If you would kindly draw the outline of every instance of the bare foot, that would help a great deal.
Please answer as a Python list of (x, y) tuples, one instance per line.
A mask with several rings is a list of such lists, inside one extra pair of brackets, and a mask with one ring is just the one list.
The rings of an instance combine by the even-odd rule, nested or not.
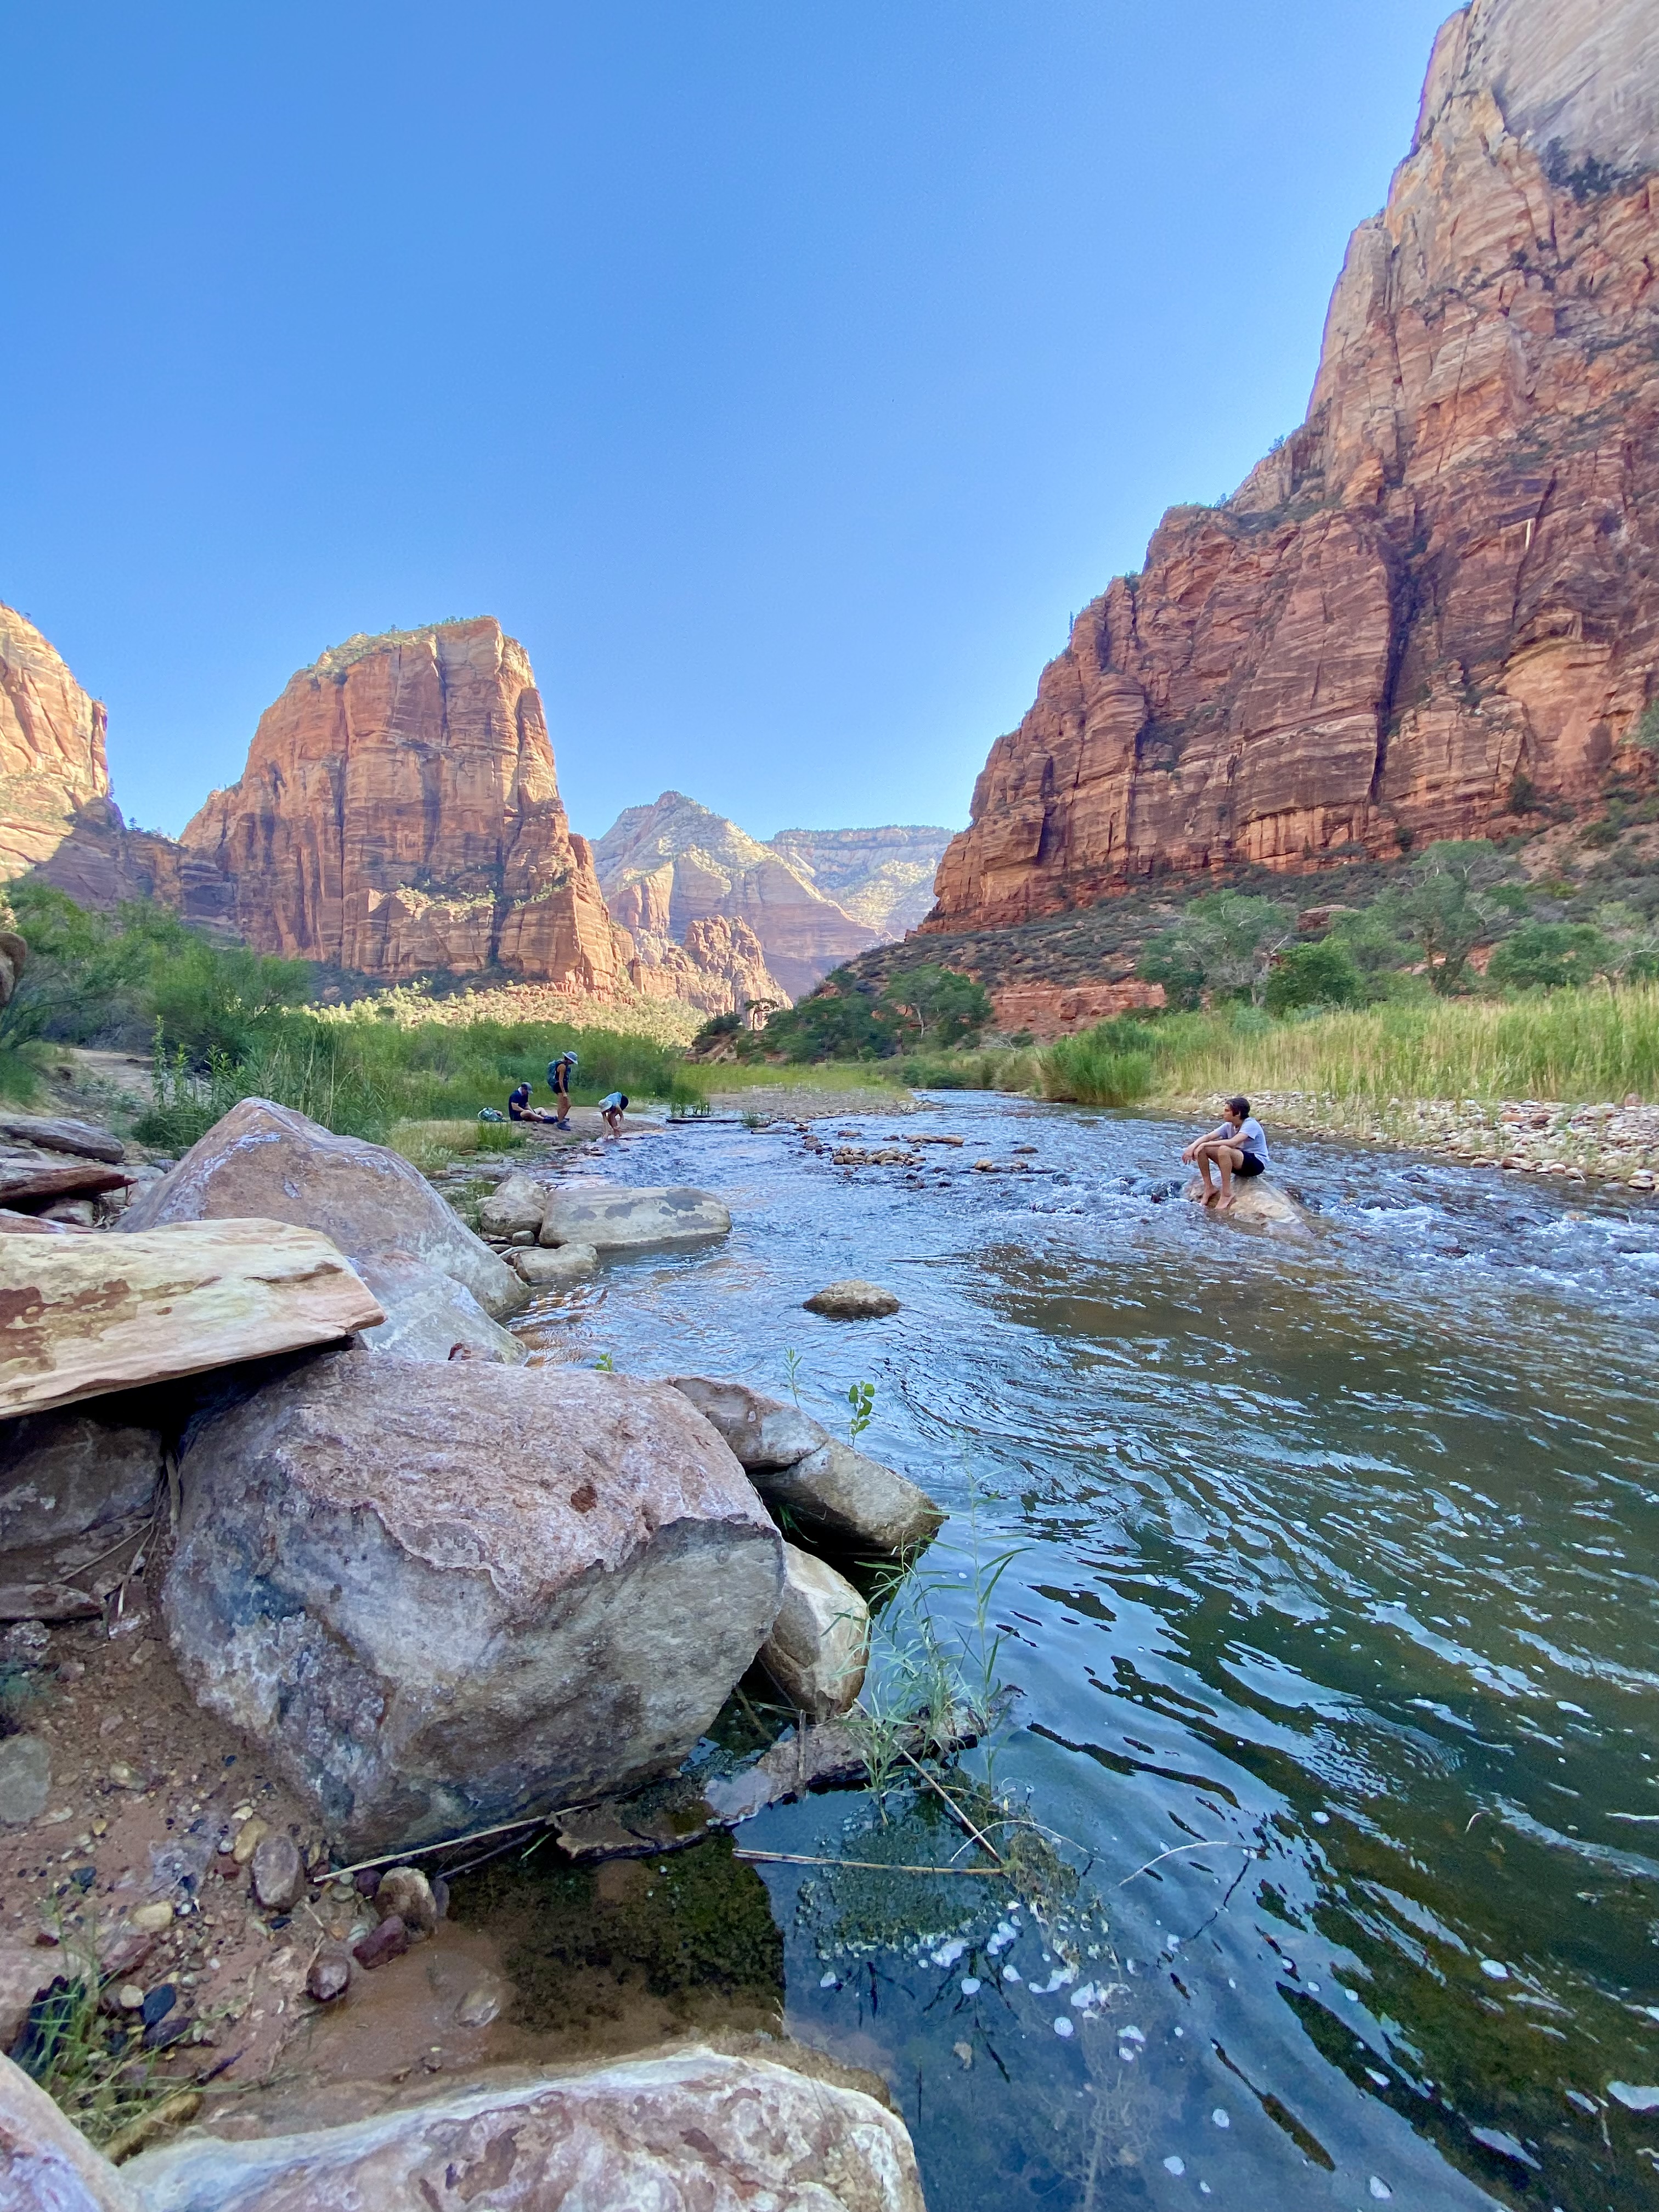
[(1209, 1191), (1203, 1197), (1202, 1203), (1208, 1206), (1218, 1206), (1219, 1197), (1218, 1192)]
[(1231, 1209), (1235, 1202), (1234, 1196), (1231, 1194), (1224, 1198), (1218, 1198), (1216, 1203), (1216, 1210), (1219, 1212), (1224, 1212)]

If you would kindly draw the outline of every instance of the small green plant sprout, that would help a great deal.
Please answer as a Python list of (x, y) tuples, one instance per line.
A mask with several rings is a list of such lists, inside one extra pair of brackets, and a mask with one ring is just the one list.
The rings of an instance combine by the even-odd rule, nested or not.
[(611, 1373), (616, 1371), (614, 1358), (609, 1350), (600, 1353), (594, 1363), (595, 1371)]
[(799, 1407), (799, 1374), (801, 1364), (801, 1355), (794, 1347), (786, 1348), (783, 1355), (787, 1382), (798, 1410)]
[(872, 1419), (875, 1398), (875, 1385), (869, 1382), (860, 1382), (850, 1385), (847, 1394), (851, 1410), (848, 1424), (849, 1440), (855, 1444), (859, 1437), (869, 1426)]

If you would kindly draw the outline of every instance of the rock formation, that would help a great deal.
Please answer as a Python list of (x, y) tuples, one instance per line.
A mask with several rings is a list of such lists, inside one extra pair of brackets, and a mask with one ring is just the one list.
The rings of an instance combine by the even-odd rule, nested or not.
[(1649, 0), (1473, 0), (1437, 36), (1411, 150), (1394, 177), (1385, 210), (1354, 232), (1328, 316), (1308, 418), (1219, 507), (1174, 507), (1154, 534), (1141, 574), (1120, 578), (1080, 615), (1020, 727), (996, 742), (975, 790), (970, 824), (940, 864), (932, 929), (1006, 923), (1097, 901), (1137, 876), (1249, 861), (1291, 871), (1359, 852), (1390, 857), (1416, 842), (1516, 829), (1533, 799), (1593, 800), (1612, 769), (1647, 772), (1659, 671), (1659, 24)]
[(769, 841), (769, 848), (854, 920), (875, 931), (878, 940), (899, 939), (921, 922), (932, 904), (933, 876), (951, 834), (943, 827), (898, 825), (866, 829), (819, 831), (787, 829)]
[(188, 851), (216, 865), (234, 884), (236, 926), (258, 950), (309, 957), (390, 981), (437, 969), (465, 974), (495, 969), (605, 998), (622, 984), (628, 949), (610, 923), (586, 842), (568, 830), (542, 706), (526, 653), (491, 617), (349, 640), (297, 674), (260, 720), (241, 781), (210, 798), (183, 833)]

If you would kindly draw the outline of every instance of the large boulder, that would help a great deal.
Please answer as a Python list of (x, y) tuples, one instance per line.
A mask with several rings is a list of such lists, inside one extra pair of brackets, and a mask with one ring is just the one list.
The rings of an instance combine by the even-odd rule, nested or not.
[(538, 1241), (545, 1247), (586, 1243), (601, 1252), (700, 1243), (730, 1233), (730, 1212), (714, 1194), (689, 1187), (630, 1188), (613, 1185), (591, 1184), (565, 1187), (550, 1193), (542, 1220)]
[[(1260, 1229), (1289, 1240), (1310, 1240), (1314, 1233), (1309, 1215), (1286, 1193), (1261, 1176), (1234, 1181), (1232, 1205), (1224, 1212), (1213, 1207), (1209, 1209), (1216, 1218), (1233, 1225)], [(1202, 1205), (1205, 1194), (1202, 1180), (1196, 1177), (1187, 1185), (1185, 1196)]]
[(185, 1434), (179, 1540), (162, 1589), (162, 1611), (179, 1667), (201, 1702), (257, 1741), (317, 1803), (328, 1831), (353, 1852), (419, 1842), (599, 1796), (676, 1767), (704, 1731), (772, 1626), (781, 1590), (781, 1544), (742, 1470), (708, 1425), (668, 1387), (582, 1369), (416, 1364), (355, 1351), (320, 1358), (200, 1421)]
[(444, 1363), (457, 1358), (478, 1358), (516, 1365), (527, 1358), (526, 1347), (486, 1313), (472, 1293), (459, 1281), (398, 1251), (361, 1261), (360, 1272), (386, 1311), (385, 1322), (362, 1333), (366, 1348), (406, 1359)]
[(769, 1397), (738, 1381), (693, 1376), (669, 1377), (672, 1386), (684, 1395), (718, 1432), (747, 1471), (781, 1469), (796, 1463), (830, 1439), (823, 1425), (793, 1403)]
[(138, 2155), (118, 2176), (150, 2212), (441, 2212), (564, 2206), (570, 2212), (629, 2208), (731, 2212), (744, 2205), (770, 2212), (926, 2212), (912, 2146), (902, 2122), (864, 2092), (764, 2060), (694, 2047), (663, 2055), (631, 2057), (553, 2079), (476, 2084), (354, 2123), (300, 2135), (227, 2142), (200, 2135)]
[(273, 1219), (196, 1220), (131, 1237), (0, 1237), (0, 1416), (21, 1415), (105, 1394), (339, 1340), (384, 1319), (381, 1306), (326, 1236)]
[(832, 1549), (863, 1557), (879, 1555), (902, 1559), (928, 1543), (947, 1516), (943, 1509), (907, 1478), (830, 1437), (813, 1452), (784, 1469), (752, 1469), (750, 1478), (769, 1508), (792, 1528)]
[(161, 1433), (131, 1417), (129, 1401), (105, 1398), (95, 1410), (44, 1413), (0, 1424), (0, 1560), (27, 1553), (32, 1572), (51, 1579), (73, 1572), (138, 1531), (150, 1515), (163, 1465)]
[(96, 2152), (44, 2090), (8, 2057), (0, 2055), (0, 2205), (17, 2212), (148, 2212), (147, 2205), (123, 2173)]
[(465, 1226), (413, 1166), (386, 1147), (336, 1134), (296, 1111), (257, 1097), (242, 1100), (197, 1143), (167, 1176), (130, 1204), (118, 1226), (129, 1232), (187, 1220), (257, 1215), (319, 1229), (355, 1262), (401, 1252), (457, 1279), (496, 1319), (518, 1310), (528, 1294), (513, 1271)]
[(772, 1631), (759, 1654), (760, 1663), (774, 1682), (811, 1721), (822, 1722), (838, 1717), (851, 1709), (862, 1688), (869, 1657), (870, 1616), (866, 1603), (852, 1584), (827, 1564), (786, 1542), (784, 1595)]

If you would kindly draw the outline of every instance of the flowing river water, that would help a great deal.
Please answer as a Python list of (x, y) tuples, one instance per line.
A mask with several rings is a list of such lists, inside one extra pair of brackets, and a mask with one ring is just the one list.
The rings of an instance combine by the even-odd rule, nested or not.
[[(619, 1182), (703, 1184), (728, 1200), (735, 1230), (716, 1250), (613, 1265), (593, 1290), (538, 1307), (532, 1331), (629, 1372), (732, 1374), (781, 1395), (793, 1351), (803, 1404), (838, 1425), (851, 1382), (876, 1385), (866, 1449), (914, 1475), (954, 1516), (920, 1570), (936, 1635), (994, 1672), (1018, 1694), (998, 1740), (967, 1761), (1060, 1838), (1081, 1880), (1016, 1905), (1006, 1884), (762, 1863), (781, 1946), (786, 2025), (798, 2039), (882, 2073), (914, 2134), (932, 2212), (1097, 2206), (1552, 2205), (1572, 2212), (1659, 2203), (1659, 1696), (1653, 1632), (1659, 1471), (1653, 1388), (1659, 1207), (1310, 1139), (1277, 1143), (1279, 1174), (1316, 1211), (1312, 1241), (1290, 1244), (1218, 1223), (1166, 1194), (1186, 1132), (1162, 1120), (942, 1095), (920, 1117), (851, 1116), (860, 1140), (960, 1133), (964, 1148), (928, 1147), (927, 1169), (836, 1169), (786, 1128), (678, 1127), (615, 1148), (604, 1170)], [(811, 1858), (933, 1863), (963, 1843), (933, 1802), (899, 1788), (882, 1808), (868, 1793), (820, 1796), (747, 1824), (741, 1845)], [(801, 1310), (811, 1290), (852, 1273), (895, 1287), (903, 1309), (884, 1322), (840, 1324)], [(889, 1668), (920, 1616), (901, 1600), (884, 1634)], [(986, 1608), (986, 1563), (1014, 1552)]]

